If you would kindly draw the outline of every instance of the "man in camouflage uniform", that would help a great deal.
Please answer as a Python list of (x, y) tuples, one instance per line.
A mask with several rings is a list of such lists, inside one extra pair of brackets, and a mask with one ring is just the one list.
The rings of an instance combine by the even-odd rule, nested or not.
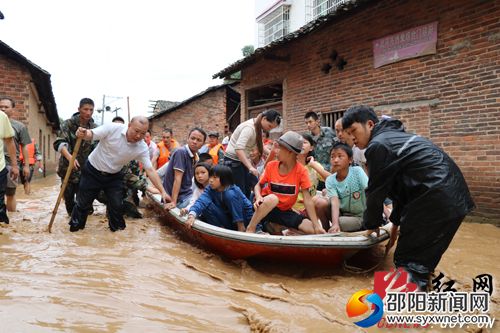
[[(66, 120), (61, 124), (61, 128), (53, 145), (54, 149), (61, 154), (58, 167), (57, 174), (64, 180), (74, 148), (76, 144), (77, 138), (75, 134), (79, 127), (83, 127), (88, 129), (92, 129), (97, 127), (92, 117), (94, 109), (94, 102), (89, 98), (83, 98), (80, 102), (78, 112), (73, 114), (71, 118)], [(70, 217), (75, 203), (75, 197), (78, 190), (81, 174), (80, 168), (84, 165), (88, 157), (97, 144), (97, 142), (91, 142), (82, 140), (80, 148), (77, 155), (71, 175), (64, 193), (64, 198), (67, 212)]]
[[(315, 142), (314, 150), (314, 154), (315, 160), (319, 162), (323, 167), (326, 170), (330, 172), (331, 170), (330, 157), (330, 153), (333, 146), (336, 141), (336, 135), (332, 128), (328, 127), (322, 127), (320, 121), (319, 116), (314, 111), (310, 111), (305, 114), (305, 122), (307, 127)], [(324, 182), (320, 181), (318, 184), (317, 190), (322, 190), (324, 187)]]
[(142, 214), (138, 211), (137, 207), (139, 204), (139, 199), (137, 194), (139, 190), (144, 193), (148, 188), (148, 184), (147, 180), (141, 173), (140, 167), (138, 161), (134, 160), (127, 164), (122, 171), (124, 174), (124, 196), (123, 203), (124, 215), (135, 218), (142, 218)]

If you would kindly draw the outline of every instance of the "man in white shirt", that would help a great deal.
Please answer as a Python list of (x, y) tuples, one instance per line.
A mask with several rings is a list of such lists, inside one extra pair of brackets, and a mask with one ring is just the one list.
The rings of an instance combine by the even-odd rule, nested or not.
[(151, 163), (148, 148), (143, 139), (149, 127), (149, 122), (147, 118), (142, 116), (133, 117), (128, 126), (122, 124), (110, 123), (94, 129), (78, 128), (76, 136), (85, 140), (99, 140), (99, 144), (89, 156), (83, 169), (75, 205), (73, 209), (70, 222), (70, 231), (74, 232), (85, 228), (86, 221), (89, 209), (101, 190), (105, 192), (108, 202), (108, 218), (111, 231), (122, 230), (126, 227), (123, 217), (122, 206), (123, 176), (121, 172), (123, 166), (132, 160), (139, 160), (143, 165), (144, 169), (152, 183), (160, 192), (165, 203), (171, 200), (163, 188), (161, 181)]
[(156, 169), (157, 167), (157, 159), (159, 155), (159, 150), (156, 144), (152, 139), (150, 131), (147, 131), (144, 140), (146, 143), (148, 147), (150, 158), (154, 168)]

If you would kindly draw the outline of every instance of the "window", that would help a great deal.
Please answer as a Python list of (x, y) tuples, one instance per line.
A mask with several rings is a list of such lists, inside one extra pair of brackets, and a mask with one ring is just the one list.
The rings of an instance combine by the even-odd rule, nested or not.
[(338, 112), (333, 112), (329, 113), (321, 114), (321, 122), (322, 126), (325, 126), (330, 127), (334, 130), (335, 122), (343, 116), (344, 112), (345, 111), (336, 111)]
[(251, 89), (246, 91), (247, 101), (247, 109), (249, 117), (254, 117), (259, 114), (259, 113), (268, 109), (274, 109), (281, 113), (282, 111), (282, 103), (283, 89), (281, 83), (276, 83)]
[(335, 11), (339, 5), (349, 2), (351, 0), (306, 0), (306, 21), (317, 19), (319, 17)]
[(290, 24), (289, 20), (290, 12), (290, 5), (282, 4), (280, 6), (268, 13), (263, 16), (262, 15), (257, 18), (259, 34), (259, 47), (264, 46), (276, 40), (281, 38), (290, 32)]

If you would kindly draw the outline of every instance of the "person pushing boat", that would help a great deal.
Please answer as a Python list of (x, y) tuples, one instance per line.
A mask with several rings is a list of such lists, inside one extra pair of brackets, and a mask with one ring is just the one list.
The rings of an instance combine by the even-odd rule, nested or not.
[(85, 140), (99, 140), (97, 147), (92, 152), (82, 170), (79, 190), (69, 223), (71, 233), (85, 228), (88, 212), (93, 202), (102, 189), (108, 198), (108, 220), (111, 231), (123, 230), (126, 226), (123, 216), (122, 207), (123, 175), (121, 171), (124, 165), (133, 160), (138, 160), (143, 163), (143, 167), (154, 186), (159, 190), (164, 201), (171, 201), (163, 187), (160, 179), (151, 162), (147, 145), (143, 140), (149, 126), (149, 120), (143, 116), (138, 116), (131, 119), (128, 128), (125, 124), (112, 123), (93, 129), (87, 129), (80, 126), (76, 132), (76, 136)]
[(378, 236), (379, 228), (384, 222), (382, 213), (384, 200), (388, 197), (392, 199), (394, 207), (390, 219), (396, 226), (400, 226), (400, 235), (394, 255), (394, 266), (404, 268), (421, 290), (427, 289), (430, 275), (448, 247), (465, 216), (475, 207), (462, 173), (453, 160), (443, 151), (427, 139), (417, 135), (405, 132), (401, 121), (393, 119), (384, 119), (380, 121), (371, 107), (361, 105), (349, 108), (343, 116), (342, 125), (354, 138), (354, 144), (365, 151), (369, 177), (366, 207), (363, 218), (363, 225), (370, 235), (375, 231)]

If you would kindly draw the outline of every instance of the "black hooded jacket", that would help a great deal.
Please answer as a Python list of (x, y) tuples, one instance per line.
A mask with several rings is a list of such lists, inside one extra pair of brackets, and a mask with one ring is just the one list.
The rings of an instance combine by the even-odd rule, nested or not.
[(459, 168), (449, 156), (438, 147), (423, 137), (405, 132), (402, 123), (398, 120), (389, 119), (378, 122), (372, 130), (370, 141), (365, 152), (369, 175), (369, 182), (367, 190), (367, 208), (364, 213), (364, 219), (363, 224), (366, 229), (373, 229), (383, 224), (383, 200), (388, 197), (393, 200), (394, 207), (390, 218), (393, 223), (409, 228), (425, 228), (425, 224), (440, 223), (459, 217), (464, 216), (473, 209), (474, 205), (464, 178)]

